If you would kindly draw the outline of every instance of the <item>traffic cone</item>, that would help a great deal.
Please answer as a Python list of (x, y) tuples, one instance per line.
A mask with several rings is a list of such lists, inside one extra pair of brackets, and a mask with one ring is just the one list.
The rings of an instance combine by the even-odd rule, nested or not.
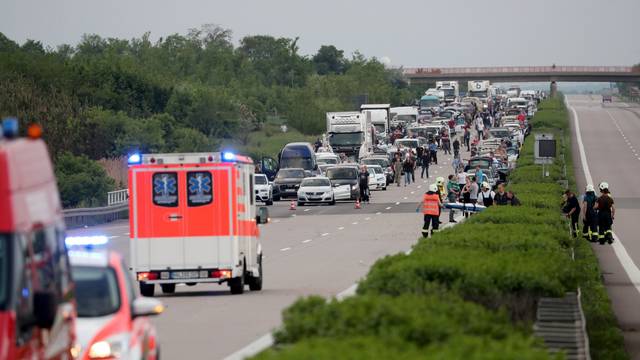
[(356, 200), (354, 208), (356, 209), (360, 209), (361, 207), (360, 201), (358, 200)]
[(295, 201), (291, 201), (289, 210), (296, 210), (296, 205)]

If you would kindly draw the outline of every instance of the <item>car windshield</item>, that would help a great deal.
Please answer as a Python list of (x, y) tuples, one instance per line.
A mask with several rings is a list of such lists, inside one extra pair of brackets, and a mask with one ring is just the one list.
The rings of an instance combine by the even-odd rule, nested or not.
[(380, 174), (382, 173), (380, 168), (374, 167), (369, 167), (368, 170), (370, 173), (375, 174)]
[(354, 179), (357, 177), (357, 173), (356, 169), (352, 168), (329, 168), (326, 172), (327, 177), (332, 180), (343, 179)]
[(480, 166), (481, 169), (488, 169), (490, 166), (490, 162), (487, 160), (481, 159), (477, 159), (475, 160), (470, 160), (469, 165), (471, 168), (475, 169), (476, 166)]
[(9, 246), (10, 236), (5, 234), (0, 234), (0, 309), (5, 309), (7, 305), (8, 301), (10, 281), (9, 260)]
[(363, 159), (361, 162), (366, 165), (379, 165), (382, 167), (387, 167), (388, 165), (388, 160), (380, 158), (381, 159)]
[(255, 176), (254, 178), (255, 184), (262, 185), (267, 184), (267, 178), (264, 176)]
[(362, 132), (356, 132), (352, 133), (334, 133), (330, 135), (329, 142), (332, 146), (341, 146), (358, 145), (362, 144), (363, 138)]
[(448, 96), (455, 95), (455, 90), (452, 88), (440, 88), (442, 89), (439, 89), (443, 91), (445, 96)]
[(509, 137), (510, 136), (510, 132), (507, 130), (497, 130), (491, 129), (490, 132), (494, 137), (499, 138)]
[(278, 178), (282, 179), (283, 178), (304, 178), (305, 176), (304, 170), (290, 169), (283, 169), (278, 172), (277, 177)]
[(304, 179), (301, 183), (301, 187), (312, 187), (327, 186), (331, 186), (331, 182), (327, 179), (317, 178), (306, 178), (308, 179)]
[(334, 165), (338, 163), (337, 159), (335, 158), (320, 158), (322, 159), (317, 159), (317, 162), (320, 164), (334, 164)]
[(435, 99), (423, 99), (425, 100), (420, 100), (420, 107), (426, 108), (429, 107), (435, 107), (439, 106), (439, 100)]
[(72, 274), (75, 284), (75, 290), (77, 306), (77, 313), (79, 317), (100, 317), (115, 313), (120, 307), (121, 298), (115, 272), (113, 268), (109, 267), (72, 266)]

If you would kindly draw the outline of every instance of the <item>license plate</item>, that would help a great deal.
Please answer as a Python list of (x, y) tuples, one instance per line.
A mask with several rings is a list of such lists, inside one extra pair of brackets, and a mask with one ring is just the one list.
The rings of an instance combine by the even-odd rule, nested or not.
[(199, 272), (197, 271), (180, 271), (176, 272), (172, 272), (171, 275), (172, 279), (190, 279), (199, 278)]

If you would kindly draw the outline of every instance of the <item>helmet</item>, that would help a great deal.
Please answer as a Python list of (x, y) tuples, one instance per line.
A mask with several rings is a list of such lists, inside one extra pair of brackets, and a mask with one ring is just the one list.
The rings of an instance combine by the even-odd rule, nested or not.
[(608, 189), (609, 188), (609, 184), (606, 182), (601, 182), (599, 185), (599, 189), (602, 190)]
[(585, 191), (588, 192), (594, 192), (595, 190), (593, 185), (592, 184), (588, 184), (586, 187)]
[(436, 183), (438, 186), (443, 185), (445, 180), (444, 179), (443, 177), (437, 177), (436, 179)]
[(430, 192), (436, 192), (438, 191), (438, 187), (436, 183), (429, 185), (429, 188), (428, 188)]
[(485, 181), (486, 182), (482, 182), (482, 188), (490, 188), (490, 187), (489, 183)]

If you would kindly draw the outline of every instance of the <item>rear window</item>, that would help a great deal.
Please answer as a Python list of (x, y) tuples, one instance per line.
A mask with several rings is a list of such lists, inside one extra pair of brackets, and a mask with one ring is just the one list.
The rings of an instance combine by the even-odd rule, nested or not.
[(153, 203), (158, 206), (169, 207), (178, 207), (178, 200), (177, 173), (173, 172), (165, 172), (163, 173), (155, 173), (153, 176)]
[(254, 178), (255, 184), (259, 185), (263, 185), (267, 184), (267, 180), (266, 176), (264, 176), (256, 175)]
[(326, 173), (327, 177), (332, 180), (341, 179), (353, 179), (357, 178), (357, 170), (352, 168), (331, 168), (326, 171)]
[(103, 267), (73, 266), (72, 273), (75, 284), (77, 311), (79, 317), (99, 317), (108, 315), (117, 312), (120, 307), (121, 302), (119, 289), (115, 272), (112, 268)]
[(187, 201), (189, 206), (193, 207), (206, 205), (211, 203), (213, 199), (213, 182), (211, 173), (207, 171), (200, 171), (196, 172), (187, 172)]

